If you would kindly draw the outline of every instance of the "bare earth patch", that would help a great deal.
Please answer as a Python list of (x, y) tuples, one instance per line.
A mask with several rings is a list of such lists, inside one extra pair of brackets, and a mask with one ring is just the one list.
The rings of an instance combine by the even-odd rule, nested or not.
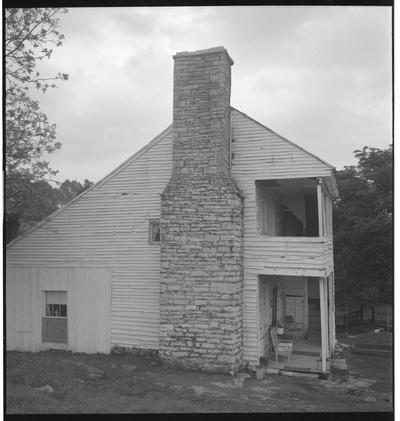
[(392, 411), (391, 359), (386, 357), (357, 355), (345, 350), (345, 356), (349, 364), (349, 372), (338, 372), (329, 380), (271, 375), (261, 381), (245, 373), (239, 373), (235, 378), (228, 375), (178, 371), (166, 368), (155, 358), (124, 355), (91, 355), (52, 351), (37, 353), (7, 352), (6, 413), (155, 413), (206, 412), (325, 412)]

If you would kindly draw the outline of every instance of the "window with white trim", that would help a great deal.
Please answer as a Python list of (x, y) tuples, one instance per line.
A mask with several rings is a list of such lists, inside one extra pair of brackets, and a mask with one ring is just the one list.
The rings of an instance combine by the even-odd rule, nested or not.
[(44, 313), (42, 319), (42, 342), (52, 342), (67, 343), (67, 291), (44, 291), (44, 300), (45, 304), (44, 309)]

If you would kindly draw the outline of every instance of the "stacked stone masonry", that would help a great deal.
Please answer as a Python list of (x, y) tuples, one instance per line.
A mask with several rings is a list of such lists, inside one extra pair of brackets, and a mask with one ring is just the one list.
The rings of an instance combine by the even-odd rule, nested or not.
[(180, 53), (175, 56), (174, 87), (174, 111), (173, 128), (174, 132), (172, 176), (161, 197), (161, 286), (160, 309), (160, 357), (172, 366), (206, 371), (237, 372), (243, 361), (242, 307), (243, 279), (242, 266), (243, 200), (229, 173), (230, 120), (230, 67), (233, 63), (224, 48), (219, 48), (193, 53)]

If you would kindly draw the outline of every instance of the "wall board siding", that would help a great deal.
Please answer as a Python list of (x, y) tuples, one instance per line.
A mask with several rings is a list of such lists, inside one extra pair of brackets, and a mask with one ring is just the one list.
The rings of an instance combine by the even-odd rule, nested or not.
[[(15, 271), (29, 271), (10, 287), (7, 303), (18, 303), (32, 313), (39, 302), (34, 298), (37, 284), (37, 271), (46, 266), (46, 271), (63, 269), (107, 267), (112, 273), (110, 293), (111, 307), (109, 313), (110, 344), (158, 349), (159, 327), (159, 246), (148, 244), (149, 219), (160, 218), (160, 195), (170, 178), (172, 159), (172, 132), (170, 128), (153, 141), (147, 149), (128, 160), (118, 169), (55, 215), (9, 247), (7, 253), (7, 263), (12, 266), (7, 272), (7, 286), (15, 278)], [(331, 249), (316, 242), (299, 242), (260, 238), (256, 231), (256, 209), (255, 180), (260, 179), (314, 177), (331, 177), (331, 170), (329, 166), (236, 110), (232, 110), (231, 116), (234, 141), (230, 147), (236, 158), (232, 159), (231, 174), (244, 196), (244, 284), (243, 311), (244, 359), (254, 364), (258, 363), (258, 274), (297, 275), (320, 276), (321, 267), (333, 267)], [(32, 342), (36, 350), (41, 346), (33, 331), (40, 330), (32, 321), (20, 319), (17, 328), (26, 331), (23, 335), (8, 335), (8, 346), (28, 347)], [(10, 320), (18, 320), (19, 309), (10, 304), (8, 310), (11, 315)]]
[(240, 174), (249, 176), (251, 175), (253, 180), (260, 179), (292, 178), (309, 177), (317, 177), (330, 176), (332, 171), (328, 165), (266, 128), (251, 119), (233, 108), (231, 116), (232, 123), (232, 135), (235, 141), (232, 145), (231, 151), (236, 155), (232, 163), (232, 174), (239, 176)]
[(7, 252), (7, 261), (9, 265), (48, 267), (66, 266), (71, 268), (84, 266), (88, 267), (107, 266), (112, 270), (111, 307), (109, 323), (111, 334), (111, 344), (152, 349), (158, 348), (159, 324), (159, 246), (148, 244), (149, 219), (160, 218), (160, 195), (170, 177), (172, 156), (171, 129), (143, 154), (125, 165), (122, 169), (104, 182), (101, 182), (49, 221), (12, 245)]
[[(7, 266), (6, 293), (7, 331), (7, 350), (38, 351), (50, 348), (63, 348), (78, 352), (93, 353), (97, 352), (108, 353), (110, 349), (110, 338), (109, 319), (111, 303), (111, 271), (106, 268), (65, 268), (23, 267)], [(42, 343), (42, 318), (44, 314), (46, 290), (56, 290), (67, 291), (68, 335), (68, 344)]]
[(244, 223), (245, 227), (244, 242), (244, 299), (243, 318), (244, 340), (244, 359), (249, 361), (251, 365), (258, 365), (259, 354), (258, 345), (259, 324), (258, 315), (259, 295), (258, 286), (258, 275), (318, 276), (327, 276), (333, 264), (333, 258), (331, 254), (331, 243), (327, 245), (325, 240), (317, 238), (285, 237), (274, 237), (258, 234), (257, 230), (256, 197), (255, 180), (319, 177), (329, 178), (332, 173), (332, 168), (320, 160), (239, 112), (233, 109), (231, 114), (232, 136), (234, 140), (231, 146), (231, 151), (234, 155), (231, 165), (231, 174), (237, 185), (244, 195)]

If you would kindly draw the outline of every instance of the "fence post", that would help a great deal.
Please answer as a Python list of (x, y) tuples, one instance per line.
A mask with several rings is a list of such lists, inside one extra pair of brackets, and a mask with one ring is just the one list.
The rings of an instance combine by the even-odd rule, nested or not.
[(390, 306), (391, 305), (387, 304), (387, 329), (388, 333), (390, 329)]

